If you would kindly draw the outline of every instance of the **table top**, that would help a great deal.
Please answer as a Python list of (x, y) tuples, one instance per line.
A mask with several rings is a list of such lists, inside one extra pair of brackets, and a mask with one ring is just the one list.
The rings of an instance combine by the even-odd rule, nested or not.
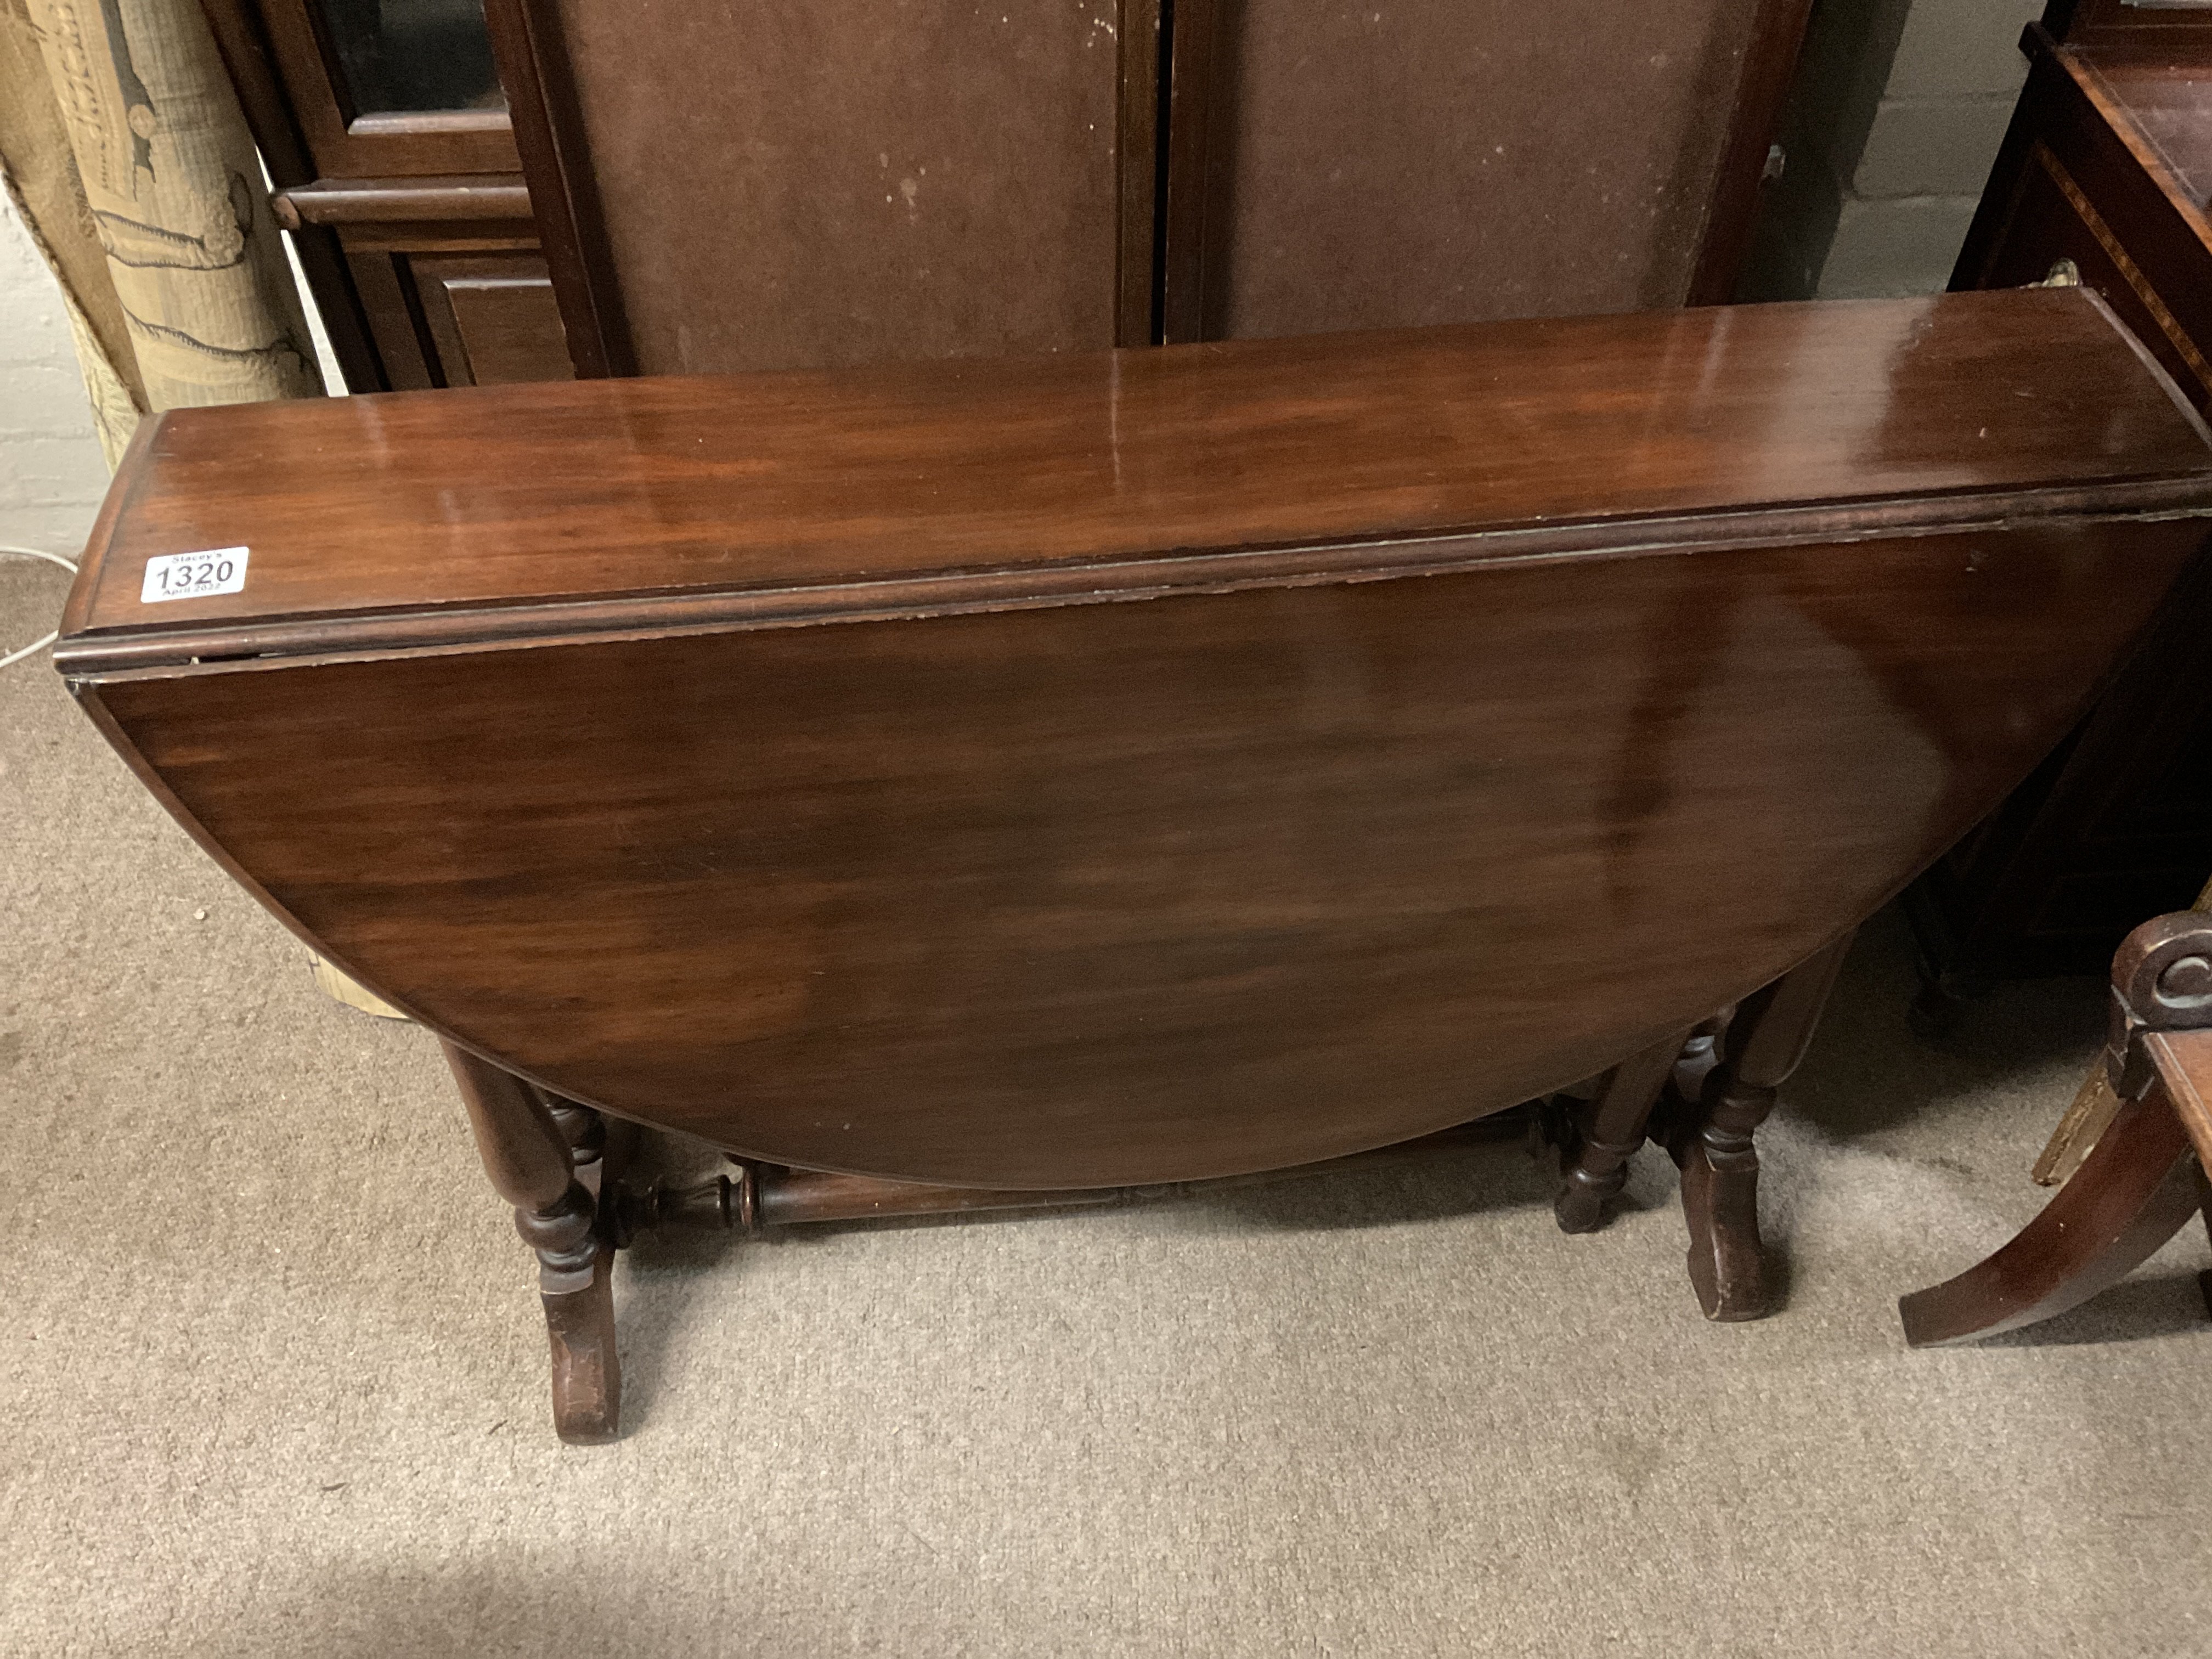
[[(1658, 313), (1098, 356), (762, 377), (555, 386), (198, 411), (154, 422), (118, 482), (58, 657), (90, 714), (201, 843), (325, 957), (435, 1031), (555, 1092), (775, 1163), (960, 1185), (1060, 1188), (1200, 1178), (1325, 1158), (1419, 1134), (1566, 1086), (1680, 1034), (1834, 940), (1990, 811), (2060, 739), (2205, 538), (2212, 445), (2092, 295), (2019, 290), (1899, 302)], [(234, 545), (249, 552), (193, 562), (222, 592), (167, 598), (147, 574), (161, 556)]]
[[(1463, 562), (1608, 545), (1711, 543), (1729, 514), (1847, 506), (1864, 534), (1868, 503), (1899, 502), (1898, 523), (2026, 512), (2082, 489), (2152, 510), (2202, 501), (2212, 468), (2204, 427), (2087, 291), (2013, 291), (1878, 301), (1715, 308), (1024, 359), (883, 366), (831, 372), (545, 384), (173, 411), (145, 422), (94, 535), (57, 661), (77, 673), (220, 655), (469, 640), (574, 627), (574, 605), (652, 606), (736, 595), (756, 621), (1051, 599), (1340, 573), (1379, 556)], [(246, 548), (237, 592), (147, 599), (147, 564), (163, 556)], [(1466, 539), (1376, 556), (1377, 544)]]

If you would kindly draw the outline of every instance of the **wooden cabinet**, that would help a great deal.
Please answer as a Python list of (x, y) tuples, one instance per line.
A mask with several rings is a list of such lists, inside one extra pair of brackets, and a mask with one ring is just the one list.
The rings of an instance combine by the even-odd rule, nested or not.
[[(2203, 205), (2212, 189), (2212, 9), (2087, 1), (2057, 7), (2024, 38), (2032, 72), (1954, 276), (1954, 288), (2003, 288), (2075, 278), (2100, 295), (2200, 411), (2212, 410), (2212, 222)], [(2073, 738), (2001, 810), (1936, 866), (1907, 896), (1933, 986), (1923, 1006), (1940, 1016), (1948, 997), (2002, 977), (2051, 973), (2104, 974), (2121, 939), (2146, 918), (2189, 907), (2212, 872), (2212, 638), (2202, 621), (2212, 602), (2212, 569), (2200, 569), (2172, 598)]]
[(1216, 339), (1671, 307), (1725, 299), (1744, 240), (1778, 106), (1801, 38), (1808, 0), (1651, 0), (1631, 19), (1598, 0), (1531, 9), (1501, 0), (1425, 0), (1382, 11), (1343, 0), (1108, 0), (977, 9), (961, 0), (687, 5), (678, 0), (487, 0), (493, 40), (573, 357), (584, 374), (721, 371)]
[(749, 0), (709, 8), (678, 0), (558, 0), (489, 8), (532, 190), (560, 272), (589, 264), (599, 289), (578, 362), (616, 373), (716, 372), (1105, 347), (1115, 343), (1118, 88), (1126, 50), (1110, 1), (975, 6), (970, 0), (807, 0), (798, 5)]
[(1157, 343), (1672, 307), (1727, 297), (1808, 0), (1650, 0), (1626, 24), (1611, 0), (1569, 0), (1536, 14), (1504, 0), (1425, 0), (1384, 11), (1343, 0), (1105, 0), (977, 9), (963, 0), (695, 5), (678, 0), (204, 0), (277, 186), (277, 198), (355, 389), (447, 386), (546, 374), (714, 372)]
[(414, 389), (569, 377), (571, 371), (479, 0), (203, 0), (276, 186), (275, 211), (294, 238), (350, 390)]

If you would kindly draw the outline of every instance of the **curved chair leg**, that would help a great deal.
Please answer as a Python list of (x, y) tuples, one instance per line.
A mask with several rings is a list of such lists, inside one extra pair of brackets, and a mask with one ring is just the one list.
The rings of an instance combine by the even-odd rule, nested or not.
[(445, 1042), (444, 1050), (462, 1095), (488, 1175), (500, 1194), (515, 1206), (516, 1229), (540, 1258), (540, 1289), (550, 1334), (555, 1424), (561, 1439), (572, 1443), (599, 1443), (618, 1434), (621, 1380), (611, 1288), (613, 1244), (599, 1224), (597, 1194), (605, 1176), (601, 1148), (605, 1138), (596, 1115), (566, 1101), (551, 1108), (530, 1085), (463, 1048)]
[(2037, 1218), (1995, 1254), (1948, 1281), (1906, 1295), (1899, 1303), (1908, 1343), (1914, 1347), (1972, 1340), (2037, 1322), (2078, 1305), (2139, 1266), (2185, 1224), (2202, 1202), (2201, 1177), (2191, 1139), (2161, 1085), (2154, 1085), (2142, 1101), (2124, 1105), (2089, 1155)]
[(1555, 1216), (1562, 1231), (1571, 1234), (1591, 1231), (1604, 1224), (1609, 1205), (1626, 1184), (1628, 1160), (1644, 1143), (1656, 1103), (1694, 1028), (1686, 1028), (1628, 1059), (1607, 1074), (1598, 1091), (1582, 1113), (1554, 1200)]
[[(2208, 1174), (2200, 1158), (2197, 1175), (2199, 1204), (2209, 1241), (2212, 1241), (2212, 1174)], [(2212, 1315), (2212, 1269), (2206, 1269), (2199, 1273), (2199, 1285), (2209, 1315)]]
[(1705, 1316), (1721, 1322), (1757, 1319), (1771, 1311), (1771, 1292), (1757, 1213), (1758, 1161), (1753, 1133), (1771, 1109), (1778, 1091), (1802, 1060), (1854, 936), (1848, 933), (1739, 1005), (1727, 1030), (1721, 1062), (1705, 1078), (1693, 1125), (1674, 1136), (1672, 1149), (1681, 1170), (1681, 1196), (1690, 1240), (1686, 1264)]
[[(2101, 1070), (2106, 1087), (2084, 1086), (2069, 1120), (2100, 1094), (2116, 1103), (2108, 1125), (2045, 1210), (2006, 1245), (1965, 1273), (1901, 1298), (1899, 1308), (1909, 1344), (1917, 1346), (1973, 1340), (2044, 1320), (2085, 1301), (2147, 1259), (2203, 1206), (2212, 1212), (2212, 1188), (2203, 1171), (2212, 1162), (2212, 917), (2196, 910), (2154, 918), (2130, 933), (2113, 960), (2110, 1033)], [(2059, 1139), (2088, 1144), (2085, 1126), (2075, 1122)]]

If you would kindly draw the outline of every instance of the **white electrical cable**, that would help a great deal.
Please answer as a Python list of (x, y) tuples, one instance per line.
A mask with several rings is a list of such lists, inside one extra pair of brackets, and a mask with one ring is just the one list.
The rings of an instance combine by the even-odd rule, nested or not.
[[(43, 560), (63, 568), (76, 574), (79, 568), (75, 562), (53, 553), (38, 549), (0, 544), (0, 553)], [(59, 635), (57, 630), (20, 649), (0, 657), (0, 669), (3, 669), (35, 653), (55, 641)]]

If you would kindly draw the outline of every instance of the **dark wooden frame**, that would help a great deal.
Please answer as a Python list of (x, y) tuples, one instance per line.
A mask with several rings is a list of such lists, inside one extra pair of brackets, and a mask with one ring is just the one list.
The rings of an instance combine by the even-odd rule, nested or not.
[(538, 181), (529, 190), (534, 215), (565, 327), (569, 354), (579, 380), (629, 375), (636, 371), (595, 179), (585, 156), (582, 122), (571, 70), (549, 5), (542, 0), (486, 0), (486, 15), (496, 60), (507, 92), (514, 137), (526, 179)]
[[(420, 295), (412, 261), (419, 256), (536, 255), (539, 247), (532, 206), (504, 111), (353, 115), (343, 106), (343, 86), (303, 0), (202, 0), (204, 12), (271, 178), (273, 215), (292, 237), (349, 390), (368, 392), (434, 387), (466, 381), (468, 367), (450, 356), (454, 342)], [(560, 353), (558, 329), (546, 329), (546, 340)]]
[(1218, 0), (1171, 0), (1162, 56), (1161, 76), (1166, 109), (1160, 137), (1159, 179), (1161, 240), (1158, 284), (1155, 307), (1159, 320), (1158, 343), (1183, 343), (1203, 338), (1209, 210), (1216, 208), (1215, 169), (1209, 166), (1208, 144), (1216, 70), (1213, 52)]
[[(279, 199), (288, 188), (309, 185), (317, 177), (310, 145), (278, 77), (273, 48), (260, 14), (248, 0), (202, 0), (204, 15)], [(293, 234), (295, 247), (343, 375), (354, 390), (380, 389), (391, 384), (337, 234), (325, 226), (301, 224), (277, 206), (276, 217)]]
[[(1164, 193), (1161, 174), (1169, 149), (1164, 141), (1163, 97), (1168, 88), (1162, 45), (1166, 41), (1173, 0), (1118, 0), (1116, 161), (1120, 218), (1116, 239), (1116, 345), (1146, 345), (1160, 339), (1160, 259), (1166, 246), (1158, 212)], [(1142, 135), (1146, 142), (1140, 147), (1131, 144), (1130, 138)]]
[(1749, 249), (1767, 157), (1780, 124), (1782, 110), (1796, 69), (1811, 11), (1813, 0), (1762, 0), (1747, 52), (1723, 153), (1708, 207), (1687, 303), (1698, 306), (1726, 304), (1730, 301)]
[[(272, 54), (295, 94), (292, 105), (312, 150), (326, 162), (325, 171), (349, 176), (395, 177), (514, 171), (520, 166), (506, 112), (490, 110), (362, 113), (350, 106), (347, 82), (312, 0), (262, 0), (258, 11)], [(202, 0), (210, 12), (240, 13), (241, 0)]]

